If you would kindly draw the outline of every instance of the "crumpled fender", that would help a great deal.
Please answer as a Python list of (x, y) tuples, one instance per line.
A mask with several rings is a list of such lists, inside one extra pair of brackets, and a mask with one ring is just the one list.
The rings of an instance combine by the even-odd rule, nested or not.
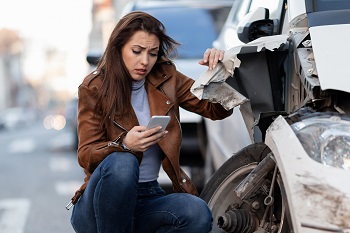
[(315, 229), (328, 229), (329, 232), (344, 232), (339, 229), (350, 229), (350, 182), (348, 182), (350, 175), (349, 171), (332, 167), (327, 167), (322, 164), (315, 161), (309, 157), (293, 131), (286, 120), (280, 115), (271, 125), (267, 131), (265, 142), (269, 147), (275, 156), (278, 167), (282, 176), (294, 230), (295, 233), (316, 232)]

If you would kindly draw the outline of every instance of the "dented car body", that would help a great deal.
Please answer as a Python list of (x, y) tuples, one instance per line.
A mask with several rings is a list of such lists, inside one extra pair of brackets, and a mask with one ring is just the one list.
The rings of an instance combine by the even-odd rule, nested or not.
[[(227, 109), (235, 108), (237, 112), (228, 119), (218, 122), (207, 122), (207, 133), (210, 135), (208, 153), (217, 169), (200, 195), (210, 205), (214, 218), (213, 232), (350, 232), (350, 183), (346, 181), (350, 180), (350, 68), (346, 65), (350, 52), (348, 41), (350, 37), (350, 2), (337, 0), (299, 0), (281, 1), (285, 5), (278, 19), (270, 19), (265, 8), (261, 7), (246, 15), (243, 23), (238, 26), (238, 36), (245, 44), (234, 47), (226, 51), (222, 63), (214, 70), (205, 72), (196, 82), (190, 90), (198, 97), (221, 103)], [(244, 123), (244, 128), (231, 126), (238, 122)], [(215, 137), (223, 139), (215, 145), (211, 140), (215, 141)], [(256, 15), (261, 15), (261, 19), (256, 19)]]

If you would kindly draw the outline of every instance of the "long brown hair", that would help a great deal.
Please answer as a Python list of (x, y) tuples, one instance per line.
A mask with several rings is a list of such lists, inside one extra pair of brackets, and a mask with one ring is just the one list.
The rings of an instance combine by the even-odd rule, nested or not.
[[(139, 31), (143, 31), (156, 36), (160, 42), (160, 46), (157, 60), (159, 61), (163, 56), (168, 58), (171, 52), (176, 52), (176, 48), (179, 44), (166, 34), (165, 26), (158, 20), (152, 16), (144, 12), (138, 11), (134, 11), (124, 16), (116, 25), (110, 36), (106, 49), (97, 67), (101, 72), (103, 76), (103, 83), (97, 94), (98, 98), (98, 103), (95, 110), (102, 110), (101, 125), (109, 120), (109, 118), (115, 115), (122, 116), (126, 116), (130, 113), (131, 103), (132, 79), (126, 67), (122, 58), (122, 48), (134, 34)], [(153, 68), (153, 69), (157, 69), (157, 62)]]

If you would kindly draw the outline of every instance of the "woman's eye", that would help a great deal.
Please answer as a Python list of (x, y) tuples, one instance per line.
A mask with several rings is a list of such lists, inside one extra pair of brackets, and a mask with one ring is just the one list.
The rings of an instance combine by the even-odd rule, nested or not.
[(158, 54), (156, 53), (150, 53), (151, 56), (154, 57), (158, 56)]
[(133, 53), (136, 54), (140, 54), (142, 52), (140, 51), (133, 50)]

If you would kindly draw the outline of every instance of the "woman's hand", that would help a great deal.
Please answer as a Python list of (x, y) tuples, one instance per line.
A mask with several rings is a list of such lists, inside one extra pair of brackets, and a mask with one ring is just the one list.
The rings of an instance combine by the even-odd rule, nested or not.
[(222, 60), (224, 56), (224, 51), (222, 50), (217, 49), (213, 48), (208, 48), (205, 52), (202, 60), (199, 61), (199, 64), (208, 66), (209, 68), (209, 70), (211, 70), (215, 68), (218, 62)]
[(128, 148), (133, 151), (139, 151), (143, 152), (145, 151), (151, 146), (159, 142), (168, 132), (169, 131), (163, 130), (165, 131), (161, 131), (161, 126), (146, 130), (146, 126), (135, 126), (128, 132), (124, 138), (123, 143)]

